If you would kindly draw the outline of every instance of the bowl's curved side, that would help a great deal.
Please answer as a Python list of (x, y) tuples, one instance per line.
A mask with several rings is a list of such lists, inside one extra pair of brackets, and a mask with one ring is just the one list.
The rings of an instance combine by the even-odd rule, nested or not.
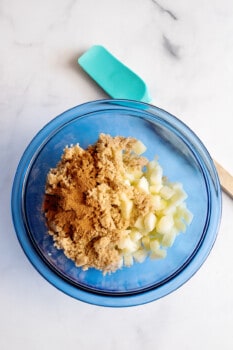
[[(48, 281), (57, 288), (72, 297), (93, 304), (116, 307), (131, 306), (150, 302), (166, 295), (178, 288), (183, 284), (199, 269), (206, 259), (211, 250), (216, 238), (220, 222), (221, 214), (221, 191), (218, 176), (213, 162), (206, 148), (197, 136), (187, 126), (174, 116), (159, 108), (141, 102), (122, 100), (101, 100), (86, 103), (82, 105), (75, 107), (63, 113), (48, 123), (33, 139), (25, 151), (19, 163), (15, 176), (12, 188), (11, 206), (13, 222), (18, 239), (27, 257), (40, 274)], [(207, 198), (207, 217), (205, 221), (204, 233), (194, 254), (180, 272), (166, 282), (154, 288), (130, 295), (105, 295), (100, 293), (96, 293), (79, 288), (65, 279), (60, 275), (54, 272), (35, 248), (31, 239), (25, 211), (25, 200), (24, 195), (27, 184), (27, 177), (30, 172), (30, 168), (38, 155), (41, 151), (46, 143), (62, 128), (67, 125), (74, 119), (89, 115), (97, 110), (101, 111), (104, 109), (110, 111), (114, 109), (123, 109), (131, 113), (141, 113), (149, 119), (157, 118), (165, 128), (171, 128), (176, 133), (176, 137), (181, 139), (184, 144), (188, 142), (188, 147), (192, 149), (193, 155), (203, 177), (206, 186)]]

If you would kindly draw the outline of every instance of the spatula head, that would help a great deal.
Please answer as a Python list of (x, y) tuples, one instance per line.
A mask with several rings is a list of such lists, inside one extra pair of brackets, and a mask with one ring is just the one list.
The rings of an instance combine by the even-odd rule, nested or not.
[(136, 100), (145, 102), (149, 102), (151, 101), (146, 84), (141, 78), (130, 69), (122, 63), (116, 58), (107, 50), (102, 46), (98, 45), (94, 45), (80, 57), (79, 56), (78, 63), (83, 69), (107, 94), (113, 98), (118, 98)]

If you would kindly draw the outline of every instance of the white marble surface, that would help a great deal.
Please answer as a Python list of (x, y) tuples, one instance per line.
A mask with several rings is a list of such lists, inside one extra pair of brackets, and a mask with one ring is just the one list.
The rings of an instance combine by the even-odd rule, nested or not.
[(16, 238), (11, 219), (10, 208), (10, 192), (16, 166), (27, 144), (38, 130), (48, 121), (68, 108), (89, 100), (105, 98), (104, 92), (91, 82), (76, 64), (77, 57), (94, 44), (102, 44), (145, 79), (153, 97), (153, 103), (178, 116), (196, 132), (205, 144), (212, 156), (233, 174), (233, 140), (232, 136), (233, 90), (233, 20), (233, 2), (229, 0), (157, 0), (121, 0), (115, 1), (97, 0), (0, 0), (0, 36), (1, 40), (0, 65), (0, 148), (1, 169), (0, 174), (0, 215), (1, 221), (0, 244), (0, 350), (20, 349), (24, 350), (71, 349), (147, 349), (166, 350), (171, 348), (180, 350), (217, 349), (229, 350), (233, 348), (232, 326), (233, 322), (233, 267), (232, 248), (233, 244), (232, 225), (233, 201), (223, 194), (223, 210), (222, 221), (217, 241), (207, 261), (193, 278), (177, 291), (166, 297), (143, 306), (121, 309), (103, 308), (89, 305), (66, 296), (46, 282), (35, 270), (24, 255)]

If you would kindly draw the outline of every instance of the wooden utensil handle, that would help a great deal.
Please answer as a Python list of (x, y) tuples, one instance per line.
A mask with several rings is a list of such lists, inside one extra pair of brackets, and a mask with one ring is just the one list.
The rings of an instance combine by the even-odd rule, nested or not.
[(224, 192), (227, 193), (233, 200), (233, 176), (222, 167), (218, 162), (214, 161), (214, 163), (218, 173), (221, 186)]

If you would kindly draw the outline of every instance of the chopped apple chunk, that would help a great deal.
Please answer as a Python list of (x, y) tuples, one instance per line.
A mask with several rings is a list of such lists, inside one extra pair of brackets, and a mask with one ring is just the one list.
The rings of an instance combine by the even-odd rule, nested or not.
[(139, 155), (140, 155), (146, 151), (147, 147), (139, 140), (137, 140), (137, 141), (133, 146), (132, 148), (135, 153)]

